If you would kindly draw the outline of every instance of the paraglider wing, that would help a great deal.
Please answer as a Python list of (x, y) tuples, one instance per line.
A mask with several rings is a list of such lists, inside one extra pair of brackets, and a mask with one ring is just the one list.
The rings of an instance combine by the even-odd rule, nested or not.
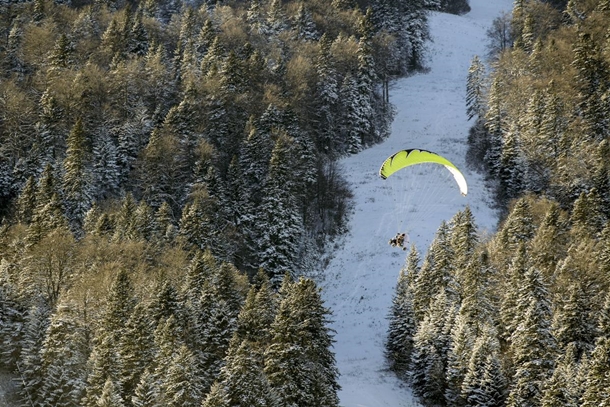
[(458, 185), (462, 195), (466, 197), (467, 191), (467, 184), (464, 176), (455, 165), (445, 158), (435, 153), (425, 150), (413, 149), (399, 151), (386, 159), (380, 169), (379, 174), (383, 180), (397, 171), (401, 169), (412, 165), (424, 163), (435, 163), (444, 165), (446, 169), (450, 171)]

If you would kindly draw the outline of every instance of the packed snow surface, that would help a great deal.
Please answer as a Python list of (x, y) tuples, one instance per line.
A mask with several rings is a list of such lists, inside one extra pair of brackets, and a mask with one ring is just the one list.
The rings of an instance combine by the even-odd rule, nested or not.
[[(414, 244), (423, 256), (442, 221), (448, 221), (468, 204), (473, 213), (481, 235), (493, 233), (498, 216), (490, 206), (490, 196), (481, 176), (466, 167), (467, 135), (472, 122), (467, 121), (465, 99), (467, 74), (473, 56), (485, 57), (488, 40), (486, 34), (493, 20), (503, 11), (511, 11), (512, 0), (470, 0), (472, 12), (461, 16), (433, 12), (430, 17), (430, 29), (433, 41), (429, 46), (427, 67), (430, 71), (395, 81), (390, 91), (391, 101), (397, 110), (390, 137), (382, 143), (341, 161), (341, 170), (351, 187), (354, 197), (354, 206), (349, 225), (350, 231), (338, 245), (321, 282), (323, 299), (332, 312), (332, 327), (336, 332), (334, 349), (340, 374), (340, 400), (343, 407), (419, 406), (409, 388), (388, 371), (384, 353), (384, 343), (388, 326), (388, 316), (398, 275), (405, 262), (408, 252), (389, 246), (388, 241), (398, 232), (407, 232), (409, 244)], [(450, 174), (443, 167), (432, 164), (411, 167), (393, 175), (384, 181), (377, 175), (381, 164), (389, 156), (400, 149), (421, 148), (441, 154), (462, 170), (468, 182), (469, 196), (462, 197)]]

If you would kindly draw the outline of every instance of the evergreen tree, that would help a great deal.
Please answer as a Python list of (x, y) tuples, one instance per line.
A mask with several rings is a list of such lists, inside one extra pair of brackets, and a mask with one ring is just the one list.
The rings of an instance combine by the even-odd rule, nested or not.
[(277, 284), (282, 275), (287, 272), (300, 269), (297, 260), (304, 241), (304, 227), (302, 215), (295, 199), (294, 193), (296, 186), (295, 180), (287, 163), (291, 162), (292, 139), (285, 136), (280, 136), (277, 141), (271, 157), (268, 176), (265, 186), (265, 194), (259, 208), (259, 214), (256, 225), (257, 232), (260, 237), (258, 242), (259, 264), (270, 276), (273, 283)]
[(149, 46), (149, 36), (145, 26), (142, 19), (143, 14), (140, 10), (139, 12), (135, 13), (128, 37), (127, 42), (127, 52), (134, 54), (138, 56), (143, 56), (147, 53)]
[(279, 305), (278, 312), (272, 327), (273, 339), (265, 354), (265, 373), (273, 390), (278, 394), (280, 404), (305, 406), (338, 406), (339, 401), (337, 395), (339, 388), (337, 381), (338, 374), (334, 356), (330, 349), (333, 342), (331, 331), (327, 327), (329, 311), (323, 307), (319, 292), (313, 281), (301, 278), (298, 282), (283, 285), (283, 298)]
[(243, 215), (242, 217), (243, 221), (248, 222), (248, 216), (252, 216), (254, 210), (250, 208), (257, 206), (260, 202), (262, 189), (269, 171), (269, 165), (274, 145), (271, 128), (267, 128), (263, 125), (265, 118), (271, 115), (279, 114), (275, 106), (270, 105), (264, 114), (260, 119), (260, 125), (253, 123), (249, 123), (250, 131), (247, 138), (243, 141), (239, 156), (238, 163), (241, 179), (239, 180), (240, 186), (243, 196), (239, 197), (241, 206), (246, 205), (242, 211)]
[(155, 220), (154, 224), (157, 226), (156, 235), (164, 241), (170, 243), (177, 233), (177, 229), (175, 225), (173, 213), (171, 207), (165, 200), (157, 210), (155, 214)]
[(190, 341), (192, 340), (199, 373), (200, 387), (203, 393), (207, 393), (218, 376), (223, 365), (230, 341), (236, 329), (236, 315), (227, 302), (210, 282), (204, 285), (200, 298), (194, 308), (196, 311), (193, 316)]
[(218, 37), (214, 36), (210, 46), (208, 47), (206, 55), (202, 58), (201, 63), (200, 69), (203, 75), (206, 75), (211, 77), (217, 74), (220, 69), (221, 63), (226, 55), (226, 50)]
[(213, 385), (202, 405), (202, 407), (230, 407), (229, 396), (222, 383), (217, 381)]
[[(552, 313), (548, 288), (546, 281), (541, 273), (534, 267), (530, 266), (525, 272), (522, 279), (518, 283), (516, 287), (518, 294), (516, 306), (516, 313), (518, 320), (518, 324), (523, 323), (523, 319), (518, 317), (520, 315), (525, 315), (526, 311), (532, 306), (532, 300), (536, 302), (537, 310), (542, 316), (550, 317)], [(550, 327), (552, 318), (543, 319), (543, 327)], [(544, 330), (543, 334), (546, 335), (551, 332)], [(519, 269), (518, 273), (522, 272)], [(517, 267), (522, 267), (518, 265)]]
[(557, 343), (559, 350), (563, 350), (567, 349), (568, 345), (573, 344), (578, 356), (592, 348), (595, 334), (595, 329), (594, 322), (591, 317), (591, 305), (589, 297), (583, 289), (582, 283), (576, 282), (568, 287), (568, 297), (557, 305), (552, 325), (553, 335)]
[(485, 128), (487, 131), (487, 141), (488, 147), (484, 159), (488, 171), (491, 177), (496, 177), (499, 173), (504, 135), (507, 129), (506, 120), (506, 113), (502, 103), (503, 93), (501, 78), (495, 77), (492, 81), (489, 92), (487, 106), (488, 106), (485, 117)]
[(578, 88), (578, 113), (584, 122), (584, 130), (587, 134), (587, 136), (600, 141), (607, 137), (610, 130), (610, 124), (607, 119), (610, 106), (607, 102), (607, 98), (602, 93), (609, 87), (610, 68), (605, 60), (601, 57), (601, 53), (599, 49), (589, 33), (580, 33), (578, 41), (574, 49), (574, 58), (573, 65), (577, 71), (576, 79)]
[(152, 384), (153, 386), (151, 390), (153, 394), (158, 395), (158, 403), (164, 406), (166, 402), (164, 392), (168, 378), (168, 373), (181, 348), (184, 344), (185, 332), (182, 326), (177, 321), (174, 315), (160, 320), (157, 324), (153, 335), (155, 352), (154, 362), (150, 368)]
[(316, 133), (316, 144), (319, 150), (324, 152), (331, 153), (335, 151), (337, 142), (335, 134), (336, 130), (338, 113), (337, 108), (339, 101), (339, 92), (338, 75), (334, 66), (334, 60), (331, 51), (332, 40), (324, 33), (318, 42), (319, 47), (319, 52), (315, 64), (316, 73), (318, 77), (315, 88), (316, 95), (315, 100), (316, 105), (314, 130)]
[(478, 118), (483, 118), (485, 113), (484, 109), (485, 93), (485, 69), (483, 63), (476, 54), (472, 60), (468, 72), (466, 88), (466, 99), (467, 115), (469, 120), (476, 116)]
[[(202, 183), (209, 196), (208, 210), (215, 211), (211, 214), (212, 228), (223, 233), (211, 233), (209, 238), (210, 244), (213, 248), (213, 252), (216, 257), (224, 261), (234, 261), (235, 256), (240, 252), (238, 246), (243, 240), (242, 236), (238, 234), (238, 226), (234, 223), (236, 210), (238, 203), (230, 199), (229, 186), (226, 180), (218, 171), (215, 166), (210, 165), (204, 177)], [(198, 197), (198, 191), (194, 191), (193, 196)]]
[[(358, 93), (358, 97), (355, 101), (358, 113), (357, 117), (362, 121), (358, 124), (359, 138), (363, 145), (369, 144), (378, 140), (377, 135), (378, 129), (375, 128), (374, 117), (374, 103), (375, 105), (374, 85), (377, 80), (372, 45), (373, 26), (372, 21), (372, 10), (368, 8), (366, 14), (361, 18), (359, 30), (361, 34), (356, 55), (358, 63), (356, 74), (356, 81)], [(356, 145), (350, 146), (351, 150), (347, 152), (355, 152)]]
[(339, 119), (339, 126), (338, 131), (340, 135), (340, 152), (353, 154), (361, 150), (363, 141), (360, 129), (370, 129), (370, 124), (365, 111), (361, 110), (366, 102), (364, 99), (365, 95), (360, 95), (357, 78), (348, 73), (344, 78), (340, 88), (339, 95), (341, 117)]
[(600, 337), (597, 341), (596, 346), (591, 356), (588, 373), (586, 377), (585, 390), (581, 400), (581, 407), (607, 406), (610, 399), (610, 378), (608, 372), (608, 366), (610, 355), (610, 339), (606, 337)]
[(405, 267), (401, 269), (396, 286), (389, 318), (390, 319), (385, 349), (386, 355), (390, 363), (390, 368), (399, 375), (404, 375), (408, 372), (413, 346), (413, 338), (417, 329), (417, 325), (414, 313), (413, 305), (412, 282), (416, 278), (419, 268), (419, 254), (414, 246), (412, 246)]
[(24, 34), (23, 25), (24, 25), (21, 19), (14, 19), (9, 30), (6, 45), (7, 54), (5, 58), (4, 64), (8, 72), (13, 72), (20, 78), (22, 78), (26, 72), (26, 68), (20, 52), (20, 47), (23, 41)]
[(40, 0), (36, 0), (34, 3), (34, 9), (33, 13), (34, 21), (39, 22), (45, 17), (44, 11), (45, 9), (44, 5), (44, 1)]
[(456, 274), (461, 274), (461, 272), (473, 258), (475, 249), (478, 243), (477, 229), (474, 217), (468, 205), (463, 211), (459, 211), (451, 220), (451, 234), (450, 239), (451, 247), (454, 253), (455, 261)]
[(477, 339), (475, 343), (471, 354), (467, 372), (464, 378), (462, 389), (462, 396), (467, 406), (499, 406), (504, 405), (507, 387), (507, 381), (503, 372), (499, 355), (500, 346), (494, 329), (488, 326)]
[(41, 112), (37, 128), (41, 142), (41, 148), (46, 152), (45, 163), (52, 162), (59, 158), (59, 153), (65, 149), (65, 141), (64, 130), (61, 122), (62, 120), (64, 111), (51, 91), (47, 88), (43, 93), (40, 99), (40, 108)]
[(101, 136), (95, 139), (93, 150), (93, 159), (92, 178), (93, 180), (92, 184), (97, 187), (92, 191), (96, 198), (101, 199), (112, 197), (118, 194), (120, 178), (120, 174), (118, 162), (118, 154), (117, 149), (113, 141), (108, 137)]
[(189, 7), (181, 15), (181, 22), (178, 43), (176, 47), (174, 58), (176, 70), (177, 82), (181, 84), (190, 82), (193, 77), (191, 76), (197, 69), (197, 59), (196, 46), (194, 42), (197, 21), (193, 8)]
[(607, 294), (604, 302), (603, 306), (598, 315), (597, 329), (598, 329), (599, 336), (604, 337), (610, 337), (610, 294)]
[[(98, 174), (102, 174), (111, 182), (116, 182), (116, 177), (118, 177), (118, 181), (122, 183), (128, 181), (133, 169), (136, 165), (138, 156), (146, 145), (152, 128), (151, 117), (149, 116), (148, 109), (154, 110), (161, 108), (157, 105), (162, 101), (151, 101), (150, 103), (154, 105), (147, 109), (146, 107), (141, 105), (142, 102), (133, 102), (133, 108), (128, 114), (135, 116), (129, 118), (120, 126), (113, 128), (113, 135), (116, 139), (116, 147), (114, 141), (106, 140), (102, 139), (98, 145), (94, 145), (94, 154), (105, 159), (111, 167), (97, 170)], [(154, 75), (151, 73), (147, 75), (151, 81), (155, 80)], [(126, 84), (119, 84), (123, 86)]]
[(22, 335), (22, 328), (27, 310), (21, 298), (22, 294), (18, 292), (18, 288), (15, 283), (11, 282), (7, 275), (7, 269), (13, 268), (3, 261), (0, 270), (2, 273), (0, 280), (0, 317), (3, 323), (0, 327), (0, 343), (2, 346), (0, 349), (0, 355), (2, 358), (2, 364), (5, 366), (15, 367), (21, 349), (19, 345)]
[(145, 305), (138, 303), (135, 307), (125, 326), (125, 330), (124, 334), (117, 345), (117, 351), (121, 360), (119, 377), (122, 384), (122, 389), (121, 394), (127, 405), (130, 404), (134, 397), (142, 397), (147, 398), (146, 393), (143, 388), (139, 391), (143, 392), (138, 396), (138, 385), (146, 386), (147, 380), (145, 377), (147, 370), (153, 363), (155, 346), (154, 347), (153, 329), (153, 325)]
[(250, 2), (249, 10), (248, 8), (247, 13), (247, 20), (249, 27), (260, 34), (265, 35), (268, 33), (268, 29), (266, 21), (263, 17), (263, 12), (261, 8), (261, 0), (254, 0)]
[(514, 253), (518, 247), (522, 244), (529, 242), (532, 238), (535, 232), (533, 220), (531, 212), (531, 206), (528, 198), (520, 198), (515, 204), (512, 210), (504, 222), (496, 236), (499, 251), (506, 253)]
[(520, 144), (520, 137), (514, 125), (510, 127), (504, 137), (504, 141), (500, 158), (499, 172), (500, 188), (499, 193), (501, 202), (506, 202), (512, 199), (519, 197), (527, 187), (525, 178), (526, 174), (526, 163), (522, 153), (522, 149)]
[(216, 294), (219, 298), (227, 303), (228, 309), (232, 319), (236, 319), (241, 309), (248, 290), (247, 276), (242, 273), (231, 263), (223, 262), (215, 271), (212, 276), (211, 283)]
[(65, 33), (62, 33), (56, 43), (49, 57), (49, 70), (54, 73), (59, 73), (61, 70), (71, 68), (73, 64), (74, 45)]
[(540, 149), (545, 152), (549, 160), (556, 160), (560, 155), (564, 153), (562, 146), (565, 146), (564, 138), (568, 124), (566, 118), (565, 108), (563, 100), (559, 96), (556, 87), (555, 82), (551, 81), (544, 92), (545, 97), (544, 106), (544, 110), (541, 117), (540, 128), (538, 136), (541, 140), (540, 145)]
[(564, 21), (569, 24), (578, 24), (582, 20), (583, 20), (585, 16), (582, 10), (578, 7), (579, 5), (577, 1), (572, 0), (568, 0), (564, 12)]
[(158, 389), (149, 370), (147, 368), (143, 373), (135, 389), (134, 394), (131, 399), (131, 402), (134, 407), (158, 407), (162, 406), (158, 402)]
[[(532, 165), (536, 167), (525, 174), (528, 185), (534, 185), (533, 189), (540, 184), (543, 184), (543, 177), (549, 175), (544, 173), (544, 169), (539, 167), (545, 164), (545, 160), (546, 156), (537, 152), (547, 152), (547, 146), (541, 145), (546, 142), (540, 138), (542, 119), (544, 115), (545, 101), (542, 91), (536, 90), (532, 94), (528, 101), (526, 109), (522, 118), (518, 120), (515, 126), (518, 130), (520, 145), (525, 153), (524, 156), (528, 165)], [(536, 151), (531, 154), (526, 154), (532, 149)], [(534, 172), (543, 173), (543, 175), (534, 174)]]
[(267, 22), (268, 32), (267, 34), (271, 35), (276, 36), (287, 29), (287, 22), (288, 20), (285, 15), (282, 8), (282, 2), (279, 0), (270, 0), (268, 4), (267, 17)]
[(47, 164), (43, 170), (38, 181), (36, 193), (37, 205), (37, 210), (47, 204), (52, 198), (54, 194), (58, 193), (57, 179), (56, 178), (55, 170), (52, 164)]
[(117, 392), (115, 385), (109, 377), (105, 383), (100, 397), (97, 401), (96, 406), (103, 407), (124, 407), (125, 405), (124, 401)]
[(508, 382), (504, 374), (501, 362), (493, 353), (492, 355), (488, 355), (483, 370), (483, 376), (481, 382), (481, 394), (474, 400), (482, 400), (481, 406), (495, 406), (504, 405), (506, 399), (508, 384)]
[(588, 194), (582, 193), (574, 203), (570, 219), (572, 225), (571, 232), (575, 238), (581, 240), (589, 238), (595, 238), (602, 229), (607, 220), (604, 217), (601, 208), (601, 201), (596, 189), (592, 189)]
[(373, 12), (373, 22), (377, 33), (386, 33), (392, 36), (392, 40), (387, 55), (377, 59), (381, 69), (380, 73), (383, 75), (384, 98), (387, 103), (389, 97), (388, 78), (389, 75), (402, 75), (407, 73), (408, 69), (413, 67), (408, 65), (411, 63), (412, 52), (411, 48), (410, 19), (414, 16), (411, 10), (421, 6), (421, 3), (415, 2), (406, 3), (393, 1), (381, 0), (376, 0), (371, 2), (370, 6)]
[(559, 405), (569, 407), (575, 407), (580, 405), (577, 388), (578, 386), (578, 380), (577, 376), (579, 367), (576, 363), (576, 357), (573, 344), (568, 346), (565, 353), (560, 357), (551, 377), (544, 383), (544, 390), (540, 405), (543, 407), (550, 407)]
[(447, 294), (451, 296), (455, 296), (453, 276), (453, 266), (452, 262), (454, 255), (450, 245), (449, 227), (446, 222), (442, 222), (431, 245), (420, 269), (414, 284), (413, 299), (413, 304), (416, 316), (420, 322), (429, 308), (432, 301), (440, 289), (447, 290)]
[(17, 365), (22, 385), (20, 389), (21, 400), (30, 404), (37, 404), (42, 402), (42, 387), (44, 383), (44, 372), (42, 366), (41, 350), (49, 324), (50, 310), (46, 305), (41, 303), (30, 308), (26, 317), (24, 331), (18, 365)]
[(507, 270), (507, 283), (503, 294), (500, 303), (499, 315), (501, 323), (501, 329), (500, 334), (503, 339), (509, 339), (512, 334), (515, 330), (521, 318), (518, 313), (517, 308), (519, 293), (518, 289), (521, 285), (529, 268), (528, 256), (525, 245), (520, 245)]
[(88, 337), (90, 333), (89, 328), (84, 325), (78, 313), (78, 307), (72, 302), (61, 302), (51, 318), (44, 342), (40, 350), (42, 362), (43, 376), (43, 384), (40, 395), (43, 406), (59, 405), (76, 407), (81, 405), (81, 400), (85, 392), (87, 372), (87, 359), (89, 355), (89, 348)]
[(133, 224), (134, 229), (140, 239), (143, 239), (149, 241), (154, 237), (154, 233), (156, 229), (155, 219), (153, 210), (145, 201), (141, 201), (138, 205), (134, 213)]
[(277, 307), (277, 299), (271, 288), (269, 280), (266, 274), (261, 269), (257, 275), (261, 281), (260, 287), (251, 286), (244, 304), (238, 316), (236, 333), (236, 337), (243, 341), (248, 341), (248, 346), (253, 354), (257, 351), (262, 361), (263, 350), (270, 344), (272, 337), (271, 326), (275, 318)]
[(156, 286), (151, 300), (148, 304), (148, 314), (152, 321), (154, 326), (165, 323), (165, 321), (171, 317), (175, 318), (173, 322), (179, 325), (184, 325), (184, 313), (183, 304), (177, 290), (171, 282), (166, 280)]
[(184, 163), (189, 162), (183, 158), (178, 134), (168, 125), (153, 131), (147, 145), (143, 150), (137, 165), (137, 178), (143, 198), (153, 207), (159, 207), (163, 202), (172, 203), (172, 210), (177, 210), (179, 205), (183, 201), (185, 193), (185, 182)]
[(29, 177), (22, 189), (21, 193), (18, 198), (16, 204), (16, 217), (18, 221), (24, 224), (28, 224), (31, 222), (36, 206), (36, 185), (34, 177)]
[(38, 242), (50, 234), (55, 231), (61, 233), (68, 230), (68, 222), (65, 217), (64, 212), (59, 195), (55, 192), (44, 205), (38, 205), (32, 219), (32, 223), (30, 224), (26, 241), (28, 245), (32, 245)]
[(97, 219), (93, 227), (93, 234), (98, 236), (111, 237), (114, 231), (114, 217), (109, 215), (103, 212)]
[[(242, 63), (234, 52), (229, 52), (228, 57), (215, 56), (215, 52), (223, 52), (213, 47), (208, 53), (202, 64), (209, 59), (211, 66), (208, 70), (208, 77), (218, 79), (218, 87), (216, 91), (206, 104), (208, 111), (204, 133), (205, 138), (218, 150), (218, 154), (228, 163), (233, 156), (238, 153), (240, 142), (243, 138), (243, 131), (249, 116), (247, 103), (241, 96), (248, 81), (244, 78), (245, 72), (244, 63)], [(235, 105), (241, 107), (236, 109)]]
[(497, 314), (496, 303), (490, 294), (494, 285), (492, 280), (494, 270), (489, 263), (487, 252), (479, 255), (475, 254), (464, 270), (461, 274), (461, 305), (459, 313), (463, 316), (474, 332), (475, 336), (480, 335), (483, 326), (490, 324)]
[(185, 184), (180, 186), (186, 189), (186, 183), (192, 182), (193, 167), (196, 167), (196, 158), (195, 154), (198, 150), (201, 135), (197, 129), (198, 121), (196, 114), (198, 109), (196, 89), (188, 82), (185, 86), (184, 96), (178, 105), (171, 108), (164, 119), (163, 126), (163, 133), (173, 139), (173, 145), (174, 163), (173, 163), (176, 181)]
[(467, 401), (462, 394), (462, 390), (464, 379), (468, 372), (470, 357), (474, 350), (472, 350), (476, 337), (469, 325), (467, 319), (458, 313), (451, 332), (451, 347), (447, 355), (446, 379), (447, 387), (444, 394), (447, 405), (459, 407), (467, 405)]
[(187, 346), (182, 345), (165, 373), (165, 377), (162, 383), (161, 390), (165, 405), (169, 407), (190, 406), (200, 406), (202, 397), (202, 389), (200, 388), (196, 379), (196, 367), (194, 355)]
[(123, 199), (119, 210), (115, 217), (115, 221), (114, 234), (113, 238), (118, 241), (123, 240), (136, 239), (138, 236), (138, 232), (135, 228), (135, 214), (137, 207), (137, 203), (131, 193), (127, 193)]
[[(446, 296), (442, 290), (438, 297), (436, 309), (439, 312), (429, 312), (418, 326), (417, 331), (413, 339), (413, 350), (411, 358), (411, 378), (413, 385), (414, 393), (420, 397), (427, 403), (443, 403), (446, 389), (445, 366), (446, 361), (445, 354), (449, 350), (443, 347), (448, 338), (443, 335), (445, 324), (446, 308), (439, 306), (442, 304), (446, 306)], [(441, 308), (445, 314), (439, 315)]]
[(67, 226), (57, 190), (56, 179), (52, 165), (47, 164), (39, 179), (36, 191), (36, 206), (33, 212), (27, 240), (29, 244), (36, 243), (54, 228)]
[(112, 384), (112, 394), (120, 397), (122, 391), (121, 372), (120, 367), (123, 362), (117, 350), (136, 303), (133, 294), (133, 287), (127, 272), (121, 270), (117, 274), (110, 289), (108, 296), (108, 303), (102, 324), (95, 336), (93, 349), (89, 358), (90, 372), (87, 380), (86, 393), (81, 404), (88, 407), (95, 407), (102, 394), (107, 390), (106, 385), (109, 380)]
[(123, 54), (125, 46), (125, 41), (124, 34), (121, 29), (121, 24), (115, 14), (114, 18), (110, 22), (102, 36), (101, 46), (108, 59), (111, 60), (115, 58), (118, 60), (125, 58)]
[(373, 22), (377, 31), (386, 30), (389, 32), (393, 32), (396, 28), (395, 26), (396, 22), (397, 6), (394, 1), (384, 0), (376, 0), (371, 2), (371, 7), (373, 18)]
[(598, 192), (600, 200), (601, 210), (605, 219), (610, 219), (610, 169), (604, 157), (610, 156), (610, 145), (607, 140), (603, 140), (598, 146), (597, 153), (596, 167), (594, 171), (593, 180), (593, 188)]
[(216, 256), (222, 246), (218, 243), (223, 237), (217, 232), (221, 229), (218, 224), (217, 216), (220, 210), (220, 206), (219, 201), (209, 195), (205, 188), (198, 191), (192, 202), (184, 207), (183, 213), (180, 222), (180, 235), (194, 248), (198, 250), (211, 250)]
[[(436, 403), (443, 402), (445, 393), (447, 389), (446, 373), (448, 357), (451, 347), (451, 332), (455, 324), (457, 313), (457, 305), (442, 287), (433, 300), (423, 320), (418, 326), (418, 330), (414, 338), (414, 350), (412, 354), (412, 377), (415, 389), (426, 402)], [(423, 343), (417, 338), (423, 328)], [(432, 338), (427, 335), (434, 335)]]
[(420, 69), (424, 67), (425, 44), (430, 38), (428, 18), (429, 9), (434, 9), (434, 1), (419, 0), (405, 3), (403, 12), (406, 17), (405, 25), (406, 35), (409, 41), (410, 48), (409, 57), (409, 68)]
[(66, 157), (63, 163), (64, 170), (63, 183), (64, 200), (67, 216), (72, 227), (76, 230), (80, 230), (85, 213), (90, 208), (91, 202), (89, 179), (89, 175), (86, 166), (86, 138), (82, 120), (78, 119), (69, 136), (67, 142), (67, 146)]
[(521, 48), (527, 53), (531, 54), (534, 48), (535, 37), (534, 26), (534, 18), (532, 13), (526, 13), (521, 30), (520, 37), (515, 39), (515, 48)]
[(293, 25), (298, 39), (314, 41), (318, 39), (320, 35), (317, 28), (311, 12), (305, 5), (305, 2), (300, 2), (296, 15), (293, 18)]
[(517, 305), (518, 311), (524, 316), (511, 336), (512, 344), (513, 362), (515, 366), (515, 374), (508, 398), (507, 406), (518, 406), (527, 403), (536, 405), (540, 403), (542, 395), (542, 386), (545, 380), (551, 376), (553, 367), (553, 354), (556, 347), (554, 339), (551, 334), (550, 325), (552, 316), (548, 298), (549, 294), (539, 272), (535, 268), (530, 268), (525, 275), (525, 280), (521, 286)]
[[(218, 382), (220, 383), (223, 392), (225, 396), (229, 401), (229, 405), (233, 406), (272, 407), (280, 405), (278, 397), (271, 387), (267, 378), (264, 373), (262, 361), (258, 352), (252, 349), (248, 340), (241, 341), (236, 338), (234, 338), (228, 352), (226, 360), (226, 365), (222, 368)], [(211, 405), (213, 398), (208, 396), (209, 401), (205, 401), (204, 406)]]
[(184, 298), (194, 304), (200, 297), (205, 284), (210, 281), (215, 270), (218, 266), (215, 259), (210, 251), (197, 251), (191, 260), (187, 268), (185, 282), (181, 290)]
[(204, 57), (211, 46), (216, 36), (214, 27), (210, 19), (206, 19), (203, 23), (197, 37), (196, 43), (197, 57), (200, 61)]
[(543, 274), (550, 276), (554, 271), (560, 259), (564, 257), (568, 240), (566, 220), (557, 203), (552, 202), (546, 212), (544, 219), (536, 231), (531, 243), (531, 252), (533, 259), (533, 264), (540, 269)]
[[(150, 125), (156, 125), (162, 122), (170, 107), (176, 101), (176, 87), (171, 74), (168, 60), (165, 49), (161, 44), (152, 44), (149, 48), (148, 52), (144, 58), (144, 71), (150, 82), (156, 86), (147, 87), (142, 97), (142, 99), (150, 115), (144, 123), (148, 127), (143, 127), (143, 134), (147, 136), (150, 135)], [(146, 143), (148, 139), (142, 141)]]

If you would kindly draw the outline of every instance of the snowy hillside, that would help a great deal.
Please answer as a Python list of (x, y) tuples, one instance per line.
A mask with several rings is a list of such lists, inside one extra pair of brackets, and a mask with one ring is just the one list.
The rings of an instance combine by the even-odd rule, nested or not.
[[(480, 176), (465, 167), (467, 133), (472, 123), (467, 121), (465, 103), (466, 76), (472, 57), (485, 55), (486, 31), (501, 11), (511, 11), (512, 0), (470, 0), (472, 11), (463, 17), (436, 13), (431, 15), (430, 26), (433, 42), (430, 46), (428, 66), (431, 72), (399, 80), (393, 85), (390, 94), (397, 111), (390, 138), (383, 143), (342, 161), (341, 166), (354, 194), (354, 212), (351, 217), (350, 232), (337, 249), (321, 283), (326, 304), (332, 310), (336, 335), (335, 349), (342, 388), (340, 398), (342, 407), (418, 406), (408, 388), (386, 370), (383, 348), (388, 323), (387, 318), (397, 277), (407, 253), (388, 245), (388, 240), (398, 232), (406, 232), (421, 253), (425, 252), (441, 222), (448, 219), (469, 204), (481, 233), (492, 233), (497, 220), (496, 214), (488, 205), (489, 197)], [(462, 197), (451, 177), (433, 165), (424, 165), (419, 168), (411, 167), (408, 173), (394, 179), (397, 174), (384, 181), (377, 176), (382, 161), (393, 153), (403, 148), (422, 148), (437, 152), (450, 160), (464, 172), (469, 184), (469, 196)]]

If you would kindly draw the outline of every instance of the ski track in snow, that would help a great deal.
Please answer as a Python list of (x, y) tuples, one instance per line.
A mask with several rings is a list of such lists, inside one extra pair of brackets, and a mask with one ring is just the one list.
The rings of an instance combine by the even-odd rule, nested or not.
[[(468, 169), (465, 163), (468, 130), (473, 123), (467, 121), (465, 99), (467, 73), (473, 56), (478, 55), (484, 60), (487, 41), (486, 32), (501, 11), (511, 11), (512, 0), (470, 0), (472, 11), (462, 16), (434, 13), (430, 17), (430, 29), (433, 41), (428, 48), (428, 72), (397, 80), (390, 88), (391, 102), (397, 110), (390, 137), (382, 143), (341, 161), (342, 170), (354, 193), (354, 208), (350, 218), (349, 232), (340, 242), (320, 283), (325, 304), (332, 312), (331, 328), (336, 331), (334, 349), (340, 374), (340, 403), (342, 407), (396, 407), (419, 406), (409, 387), (399, 380), (388, 370), (384, 355), (384, 343), (388, 326), (387, 320), (398, 275), (409, 252), (388, 246), (388, 241), (396, 232), (406, 231), (422, 258), (442, 221), (447, 221), (469, 204), (481, 234), (493, 233), (497, 218), (495, 211), (488, 206), (490, 198), (480, 175)], [(468, 182), (469, 192), (468, 197), (461, 197), (455, 185), (445, 180), (438, 181), (439, 171), (422, 168), (413, 172), (412, 191), (398, 190), (389, 183), (393, 178), (383, 181), (377, 174), (383, 160), (398, 150), (407, 148), (422, 148), (436, 152), (446, 157), (462, 170)]]

